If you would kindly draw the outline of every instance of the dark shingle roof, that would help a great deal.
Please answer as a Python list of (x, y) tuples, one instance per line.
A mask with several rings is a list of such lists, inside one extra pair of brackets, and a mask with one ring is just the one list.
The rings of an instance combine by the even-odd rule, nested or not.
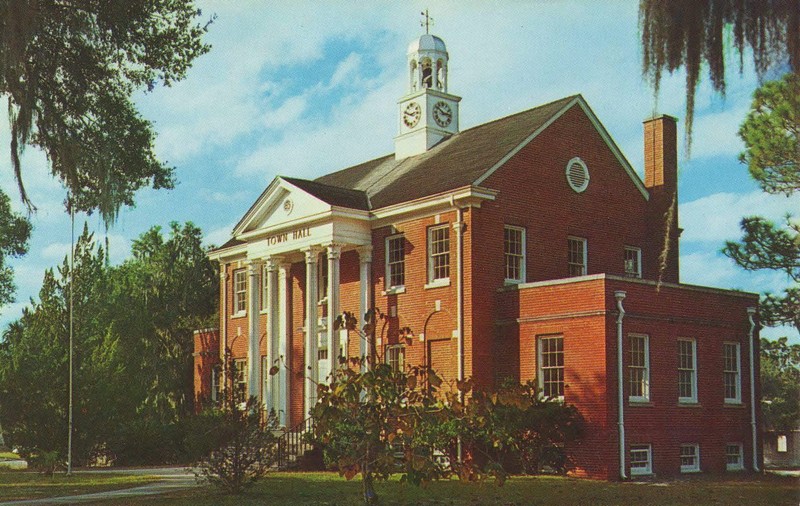
[(577, 96), (571, 96), (538, 107), (468, 129), (443, 140), (425, 153), (399, 160), (390, 155), (370, 161), (318, 178), (313, 182), (327, 186), (360, 191), (365, 194), (372, 210), (470, 185), (521, 143)]
[(318, 198), (331, 205), (361, 210), (369, 210), (367, 195), (364, 191), (351, 189), (343, 187), (333, 186), (315, 181), (281, 176), (282, 179), (296, 186), (302, 190)]

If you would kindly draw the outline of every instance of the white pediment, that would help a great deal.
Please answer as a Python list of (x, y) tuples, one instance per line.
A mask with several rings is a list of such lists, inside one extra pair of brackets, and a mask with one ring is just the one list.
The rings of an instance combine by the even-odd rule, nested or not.
[(273, 231), (277, 231), (315, 220), (331, 212), (331, 205), (297, 187), (280, 177), (276, 177), (244, 216), (233, 230), (233, 235), (238, 238), (243, 235), (249, 235), (254, 232), (262, 231), (266, 233)]

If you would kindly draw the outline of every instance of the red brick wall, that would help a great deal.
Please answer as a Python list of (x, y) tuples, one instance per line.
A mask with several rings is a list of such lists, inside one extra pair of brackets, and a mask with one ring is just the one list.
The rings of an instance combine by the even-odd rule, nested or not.
[(214, 366), (220, 364), (219, 347), (219, 333), (217, 329), (205, 329), (195, 331), (193, 336), (194, 340), (194, 350), (193, 354), (194, 362), (193, 368), (194, 374), (195, 412), (199, 413), (211, 398), (211, 371)]

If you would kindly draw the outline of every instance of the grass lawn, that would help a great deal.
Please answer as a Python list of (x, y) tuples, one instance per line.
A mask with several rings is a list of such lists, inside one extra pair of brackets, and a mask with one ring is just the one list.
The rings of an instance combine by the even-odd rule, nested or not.
[(47, 477), (35, 472), (0, 470), (0, 501), (6, 501), (20, 499), (30, 499), (89, 493), (128, 488), (154, 482), (156, 478), (143, 475), (108, 474), (96, 474), (86, 475), (78, 474), (68, 477), (63, 474), (56, 474), (53, 478)]
[[(440, 505), (444, 506), (513, 505), (647, 505), (651, 504), (698, 505), (788, 505), (797, 506), (799, 498), (798, 479), (773, 476), (743, 477), (722, 480), (703, 477), (664, 483), (613, 483), (557, 477), (514, 477), (502, 487), (495, 486), (493, 482), (462, 484), (456, 481), (431, 483), (426, 489), (394, 482), (378, 483), (376, 488), (382, 505)], [(341, 506), (362, 504), (360, 498), (360, 482), (356, 479), (348, 482), (334, 473), (273, 473), (241, 496), (226, 497), (207, 487), (184, 490), (164, 496), (122, 500), (105, 504), (166, 505), (237, 505), (261, 504), (298, 506), (305, 505), (336, 505)]]
[(0, 451), (0, 460), (5, 459), (20, 459), (19, 455), (16, 454), (12, 452), (6, 452)]

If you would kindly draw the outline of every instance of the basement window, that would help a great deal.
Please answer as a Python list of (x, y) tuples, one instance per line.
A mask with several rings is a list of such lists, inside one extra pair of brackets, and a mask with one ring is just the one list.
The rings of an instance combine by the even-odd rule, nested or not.
[(630, 449), (630, 472), (631, 476), (644, 475), (652, 474), (652, 449), (650, 445), (632, 445)]

